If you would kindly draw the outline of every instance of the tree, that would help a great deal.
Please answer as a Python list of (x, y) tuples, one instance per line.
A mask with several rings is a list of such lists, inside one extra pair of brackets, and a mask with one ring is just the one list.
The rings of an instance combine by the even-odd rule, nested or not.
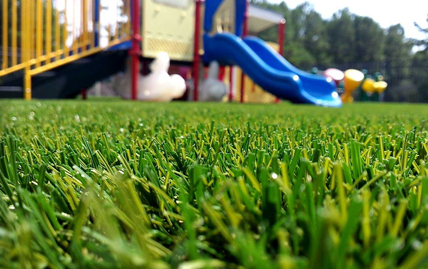
[(314, 58), (317, 66), (326, 66), (331, 64), (331, 58), (329, 54), (330, 47), (330, 43), (328, 42), (328, 38), (326, 24), (319, 13), (312, 9), (306, 16), (304, 36), (303, 41), (306, 49)]
[(355, 16), (354, 20), (355, 36), (355, 60), (366, 62), (372, 62), (379, 61), (383, 60), (384, 52), (383, 54), (384, 47), (385, 35), (384, 31), (379, 24), (375, 22), (372, 18), (367, 17)]
[[(415, 25), (421, 32), (426, 34), (427, 36), (425, 39), (419, 40), (415, 40), (415, 45), (422, 46), (424, 46), (426, 51), (427, 50), (428, 50), (428, 28), (424, 28), (417, 23), (415, 21)], [(426, 20), (427, 22), (428, 24), (428, 15)]]
[(388, 27), (385, 39), (385, 48), (384, 52), (386, 63), (385, 72), (388, 79), (394, 79), (397, 81), (397, 85), (402, 80), (408, 77), (409, 73), (409, 68), (411, 60), (411, 44), (405, 40), (405, 32), (403, 27), (399, 24)]
[(329, 38), (330, 46), (330, 55), (332, 55), (334, 63), (338, 64), (349, 63), (353, 62), (355, 58), (355, 31), (353, 22), (354, 16), (350, 12), (348, 8), (339, 11), (334, 14), (332, 19), (327, 25), (327, 29)]
[(284, 53), (288, 61), (297, 67), (301, 69), (310, 69), (310, 68), (315, 66), (316, 64), (316, 60), (312, 54), (302, 46), (302, 44), (298, 42), (293, 41), (286, 44), (288, 45), (284, 47)]
[[(423, 50), (417, 52), (414, 56), (412, 62), (412, 73), (411, 73), (413, 81), (417, 87), (419, 96), (419, 101), (424, 102), (428, 102), (428, 75), (426, 71), (428, 68), (428, 28), (423, 28), (419, 25), (415, 23), (416, 27), (422, 32), (426, 34), (426, 38), (421, 40), (417, 40), (414, 44), (421, 46), (426, 46)], [(428, 18), (427, 21), (428, 23)]]

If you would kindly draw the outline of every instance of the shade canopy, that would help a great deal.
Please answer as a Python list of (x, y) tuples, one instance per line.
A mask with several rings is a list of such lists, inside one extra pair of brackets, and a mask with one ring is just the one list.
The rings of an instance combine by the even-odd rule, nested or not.
[(283, 18), (281, 14), (255, 6), (256, 5), (250, 5), (249, 10), (248, 29), (250, 34), (256, 34), (264, 30), (274, 26), (280, 23)]

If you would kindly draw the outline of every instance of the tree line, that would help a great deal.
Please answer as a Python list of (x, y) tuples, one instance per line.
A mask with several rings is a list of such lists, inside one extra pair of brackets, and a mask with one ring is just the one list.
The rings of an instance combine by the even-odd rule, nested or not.
[[(405, 38), (405, 30), (401, 24), (397, 24), (384, 29), (372, 18), (354, 14), (347, 8), (337, 11), (330, 19), (325, 20), (307, 1), (291, 10), (284, 2), (276, 5), (265, 0), (251, 0), (252, 4), (277, 12), (283, 15), (287, 22), (285, 37), (284, 56), (294, 65), (303, 69), (314, 67), (321, 69), (332, 67), (343, 69), (352, 68), (367, 69), (371, 72), (381, 71), (389, 81), (391, 86), (396, 87), (389, 92), (391, 101), (402, 101), (404, 96), (408, 97), (406, 101), (428, 101), (428, 75), (426, 71), (428, 67), (428, 51), (427, 46), (428, 40), (414, 40)], [(257, 34), (261, 38), (268, 41), (276, 42), (278, 35), (278, 27), (273, 27)], [(425, 49), (413, 54), (411, 49), (416, 45), (425, 45)], [(420, 26), (414, 25), (418, 28), (428, 36), (428, 29), (424, 29)]]

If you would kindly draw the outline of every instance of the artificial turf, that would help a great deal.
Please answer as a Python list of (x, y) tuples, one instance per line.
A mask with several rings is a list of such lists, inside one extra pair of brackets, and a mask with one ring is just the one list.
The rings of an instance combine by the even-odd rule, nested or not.
[(353, 104), (337, 109), (285, 104), (273, 105), (256, 105), (193, 103), (147, 103), (112, 100), (92, 100), (88, 101), (0, 101), (0, 267), (13, 268), (336, 268), (428, 268), (428, 105)]

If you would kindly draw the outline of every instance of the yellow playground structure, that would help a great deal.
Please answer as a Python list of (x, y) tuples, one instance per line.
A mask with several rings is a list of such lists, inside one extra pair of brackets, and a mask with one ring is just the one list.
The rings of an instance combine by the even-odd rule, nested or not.
[[(173, 62), (185, 66), (193, 66), (193, 76), (204, 73), (195, 70), (201, 68), (199, 56), (204, 54), (202, 37), (204, 1), (200, 0), (24, 0), (2, 0), (0, 6), (1, 23), (0, 46), (0, 98), (72, 98), (85, 89), (89, 88), (96, 82), (109, 77), (126, 68), (125, 62), (128, 55), (137, 52), (140, 59), (145, 60), (154, 59), (159, 52), (167, 52)], [(277, 99), (260, 88), (242, 74), (238, 67), (227, 67), (225, 81), (231, 91), (230, 100), (254, 102), (272, 102)], [(244, 26), (244, 34), (255, 34), (274, 25), (279, 25), (279, 44), (271, 44), (277, 50), (282, 49), (285, 29), (285, 22), (281, 15), (249, 5)], [(235, 27), (235, 0), (224, 0), (215, 16), (214, 29), (218, 32), (233, 32)], [(132, 51), (132, 44), (137, 39), (140, 49)]]
[[(2, 0), (1, 10), (2, 20), (2, 27), (1, 44), (2, 48), (0, 76), (0, 83), (9, 79), (5, 76), (18, 72), (24, 78), (23, 82), (24, 94), (25, 99), (32, 99), (32, 78), (38, 75), (105, 50), (130, 39), (130, 20), (125, 18), (129, 18), (130, 6), (130, 0), (123, 0), (121, 6), (109, 7), (117, 12), (104, 11), (98, 0), (66, 0), (62, 1), (46, 0)], [(116, 18), (105, 24), (104, 30), (99, 27), (101, 20), (106, 20), (105, 16), (110, 16), (114, 14)]]

